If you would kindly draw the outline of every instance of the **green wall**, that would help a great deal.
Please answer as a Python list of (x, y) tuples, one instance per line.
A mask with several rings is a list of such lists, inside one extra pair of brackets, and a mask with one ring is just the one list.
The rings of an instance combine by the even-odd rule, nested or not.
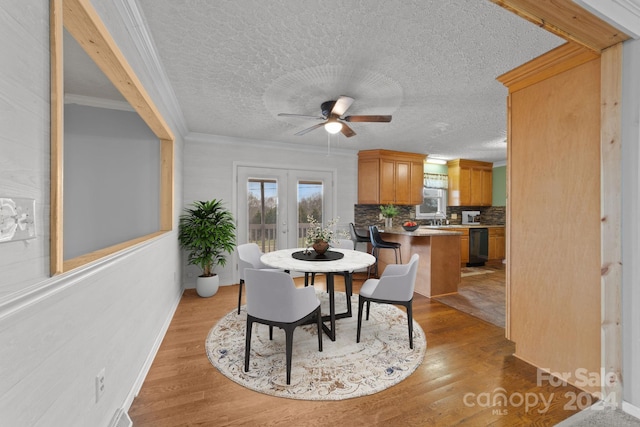
[(492, 179), (493, 189), (492, 188), (493, 193), (492, 206), (506, 206), (506, 166), (499, 167), (493, 167), (493, 175)]

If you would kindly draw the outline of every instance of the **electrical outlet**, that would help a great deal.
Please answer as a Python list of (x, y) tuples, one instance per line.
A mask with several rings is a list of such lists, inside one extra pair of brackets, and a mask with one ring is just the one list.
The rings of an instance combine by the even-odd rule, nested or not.
[(452, 213), (451, 215), (451, 219), (457, 219), (458, 216), (457, 213)]
[(98, 374), (95, 379), (96, 404), (98, 402), (103, 395), (105, 390), (105, 368), (103, 368)]

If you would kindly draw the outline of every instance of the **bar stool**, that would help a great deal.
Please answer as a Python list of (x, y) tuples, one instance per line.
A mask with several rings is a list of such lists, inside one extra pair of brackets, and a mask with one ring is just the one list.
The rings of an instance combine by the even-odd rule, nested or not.
[(354, 249), (357, 249), (357, 244), (360, 243), (369, 243), (370, 239), (368, 235), (359, 234), (356, 229), (354, 223), (350, 223), (349, 226), (350, 226), (350, 230), (351, 240), (352, 240), (354, 245)]
[(394, 242), (389, 242), (382, 239), (378, 230), (377, 226), (369, 226), (370, 237), (370, 241), (372, 245), (372, 255), (376, 258), (375, 267), (375, 277), (378, 277), (378, 255), (380, 249), (393, 249), (395, 256), (395, 263), (398, 264), (398, 253), (400, 260), (400, 264), (402, 264), (401, 251), (400, 252), (401, 244)]

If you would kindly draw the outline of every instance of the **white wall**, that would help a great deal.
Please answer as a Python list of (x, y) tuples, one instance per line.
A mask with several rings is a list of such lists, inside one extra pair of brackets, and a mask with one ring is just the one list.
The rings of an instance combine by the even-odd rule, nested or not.
[(640, 257), (640, 226), (638, 222), (640, 217), (640, 174), (638, 168), (640, 164), (640, 88), (640, 41), (629, 41), (624, 43), (623, 56), (622, 136), (622, 208), (623, 213), (622, 236), (623, 281), (622, 298), (623, 358), (623, 374), (624, 400), (633, 406), (632, 411), (635, 416), (640, 417), (640, 268), (638, 264)]
[[(340, 224), (345, 225), (353, 221), (354, 205), (357, 201), (357, 151), (352, 151), (331, 149), (330, 156), (326, 147), (297, 146), (269, 141), (258, 141), (198, 134), (190, 134), (186, 137), (184, 168), (184, 183), (185, 187), (184, 200), (185, 206), (197, 200), (222, 199), (237, 219), (234, 189), (234, 162), (256, 166), (294, 169), (317, 168), (335, 169), (337, 181), (334, 186), (336, 195), (335, 216), (340, 217)], [(223, 268), (217, 266), (216, 271), (220, 276), (220, 284), (226, 285), (238, 282), (236, 253), (227, 259), (227, 265)], [(195, 278), (201, 273), (197, 267), (189, 266), (184, 269), (183, 283), (188, 287), (195, 287)]]
[[(129, 403), (141, 375), (179, 300), (181, 289), (179, 282), (181, 261), (175, 232), (87, 267), (53, 278), (49, 277), (49, 90), (49, 1), (6, 0), (0, 3), (0, 129), (0, 197), (33, 197), (36, 201), (37, 238), (27, 242), (0, 243), (0, 424), (10, 426), (107, 426), (117, 408)], [(101, 2), (99, 11), (112, 33), (119, 29), (120, 33), (116, 40), (150, 94), (166, 117), (167, 106), (162, 104), (146, 67), (140, 65), (140, 57), (123, 26), (121, 13), (114, 9), (117, 1)], [(176, 148), (175, 214), (179, 213), (182, 202), (182, 140), (178, 137)], [(94, 378), (103, 367), (106, 374), (106, 392), (99, 402), (95, 403)], [(169, 121), (175, 133), (175, 123)]]

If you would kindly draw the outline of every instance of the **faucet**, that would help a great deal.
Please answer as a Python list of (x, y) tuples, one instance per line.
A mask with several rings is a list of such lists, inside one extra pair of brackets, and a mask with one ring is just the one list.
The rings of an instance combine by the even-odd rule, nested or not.
[(443, 213), (439, 211), (434, 215), (434, 219), (432, 220), (431, 221), (431, 225), (441, 226), (444, 225), (444, 221), (446, 221), (446, 214)]

